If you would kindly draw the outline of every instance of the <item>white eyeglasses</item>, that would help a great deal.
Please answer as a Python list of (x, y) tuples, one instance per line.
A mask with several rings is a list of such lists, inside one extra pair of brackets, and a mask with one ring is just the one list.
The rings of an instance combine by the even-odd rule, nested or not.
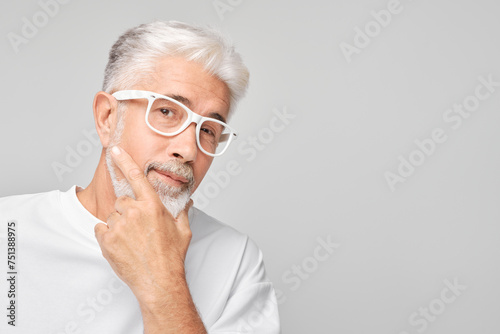
[(227, 149), (232, 140), (237, 138), (236, 131), (220, 120), (213, 118), (205, 117), (195, 113), (178, 101), (170, 97), (147, 91), (137, 90), (122, 90), (112, 94), (118, 101), (136, 99), (148, 99), (148, 104), (145, 119), (146, 123), (151, 130), (161, 135), (169, 137), (177, 135), (186, 129), (193, 121), (196, 125), (196, 136), (197, 144), (201, 151), (209, 156), (216, 157), (222, 155)]

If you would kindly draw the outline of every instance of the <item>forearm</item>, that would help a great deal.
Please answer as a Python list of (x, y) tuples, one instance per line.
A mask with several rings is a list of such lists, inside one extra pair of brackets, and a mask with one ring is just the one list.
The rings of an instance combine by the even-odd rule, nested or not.
[(181, 279), (174, 285), (160, 290), (156, 292), (147, 300), (139, 303), (141, 309), (145, 334), (163, 334), (170, 333), (203, 334), (207, 333), (203, 323), (197, 311), (185, 279)]

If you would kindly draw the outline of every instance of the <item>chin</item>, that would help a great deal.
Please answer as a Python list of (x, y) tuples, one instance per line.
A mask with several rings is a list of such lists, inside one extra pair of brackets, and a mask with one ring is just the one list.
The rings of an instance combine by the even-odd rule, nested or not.
[(174, 198), (173, 198), (166, 196), (160, 196), (160, 198), (162, 202), (166, 208), (172, 215), (173, 217), (177, 218), (179, 215), (184, 209), (188, 203), (190, 199), (190, 193), (186, 192), (185, 192)]
[(190, 199), (191, 195), (191, 190), (189, 186), (181, 187), (175, 187), (168, 185), (161, 181), (155, 178), (149, 179), (148, 179), (159, 196), (161, 201), (167, 210), (171, 213), (173, 217), (177, 218), (180, 213), (184, 210)]

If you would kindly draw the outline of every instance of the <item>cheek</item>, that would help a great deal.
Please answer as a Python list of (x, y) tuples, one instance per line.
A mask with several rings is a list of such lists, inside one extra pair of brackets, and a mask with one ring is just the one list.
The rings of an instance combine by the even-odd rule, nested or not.
[(206, 175), (213, 161), (213, 157), (209, 157), (205, 156), (202, 152), (198, 152), (198, 158), (199, 158), (193, 166), (193, 170), (195, 181), (195, 189), (196, 189)]
[(155, 156), (155, 148), (159, 147), (159, 143), (156, 142), (154, 136), (150, 136), (152, 135), (142, 127), (137, 126), (133, 128), (125, 126), (125, 127), (121, 141), (120, 146), (130, 155), (140, 168), (144, 168), (147, 160), (151, 158), (151, 156)]

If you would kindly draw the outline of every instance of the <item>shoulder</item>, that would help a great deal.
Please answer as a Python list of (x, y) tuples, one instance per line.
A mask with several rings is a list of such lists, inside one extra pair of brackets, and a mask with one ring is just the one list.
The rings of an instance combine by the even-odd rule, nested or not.
[(26, 212), (26, 210), (42, 205), (46, 206), (50, 203), (58, 203), (60, 192), (58, 189), (53, 191), (33, 194), (28, 194), (9, 196), (0, 198), (0, 213), (3, 215), (9, 215), (9, 214)]
[(246, 235), (238, 231), (234, 228), (209, 215), (203, 211), (193, 206), (192, 218), (190, 222), (192, 231), (198, 235), (196, 236), (205, 237), (209, 236), (224, 237), (229, 237), (239, 239), (246, 238)]
[(45, 192), (30, 194), (14, 195), (12, 196), (0, 197), (0, 205), (12, 204), (16, 203), (17, 204), (23, 204), (27, 205), (38, 202), (57, 199), (60, 193), (60, 190), (52, 190), (54, 191)]
[[(193, 292), (199, 304), (206, 300), (210, 300), (207, 306), (211, 311), (205, 317), (210, 333), (240, 333), (244, 332), (261, 333), (279, 333), (279, 317), (276, 296), (273, 285), (266, 273), (262, 252), (255, 242), (247, 235), (197, 209), (192, 218), (193, 243), (188, 251), (189, 257), (186, 268)], [(254, 326), (249, 326), (247, 322), (256, 315), (260, 316), (265, 309), (265, 314), (262, 318), (262, 322)]]
[(263, 256), (261, 251), (256, 242), (247, 235), (205, 213), (197, 208), (193, 208), (194, 209), (191, 228), (193, 233), (192, 245), (201, 250), (202, 248), (206, 255), (214, 255), (218, 262), (223, 263), (223, 259), (230, 258), (232, 263), (238, 263), (239, 270), (248, 270), (257, 269), (254, 273), (258, 276), (258, 280), (264, 279), (265, 275), (263, 265)]
[(243, 249), (247, 249), (247, 252), (256, 253), (258, 253), (259, 249), (253, 240), (247, 235), (237, 230), (231, 226), (209, 215), (197, 208), (193, 208), (193, 214), (191, 222), (190, 221), (194, 241), (201, 240), (209, 240), (213, 242), (216, 241), (219, 245), (232, 248), (237, 247)]

